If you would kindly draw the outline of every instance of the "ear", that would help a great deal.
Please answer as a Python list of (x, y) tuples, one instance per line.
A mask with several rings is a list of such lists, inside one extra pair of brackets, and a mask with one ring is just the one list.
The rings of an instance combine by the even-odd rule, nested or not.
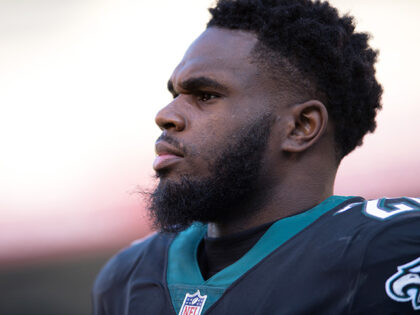
[(324, 104), (316, 100), (311, 100), (304, 103), (293, 105), (290, 111), (290, 116), (287, 117), (286, 128), (286, 137), (282, 147), (283, 151), (292, 152), (301, 152), (307, 149), (317, 142), (320, 137), (324, 134), (327, 128), (328, 118), (328, 113)]

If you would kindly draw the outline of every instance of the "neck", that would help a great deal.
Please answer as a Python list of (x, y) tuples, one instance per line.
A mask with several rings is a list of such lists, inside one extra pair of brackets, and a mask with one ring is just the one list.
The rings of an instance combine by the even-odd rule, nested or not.
[[(260, 225), (303, 212), (312, 208), (320, 203), (332, 195), (335, 176), (335, 172), (324, 173), (317, 171), (317, 176), (307, 174), (306, 168), (300, 168), (300, 171), (291, 169), (288, 173), (294, 175), (290, 178), (283, 176), (281, 183), (263, 188), (256, 192), (251, 201), (241, 207), (243, 213), (250, 213), (250, 215), (240, 217), (240, 215), (227, 221), (221, 222), (212, 222), (208, 224), (208, 237), (222, 237), (243, 231)], [(297, 181), (300, 177), (304, 180)]]

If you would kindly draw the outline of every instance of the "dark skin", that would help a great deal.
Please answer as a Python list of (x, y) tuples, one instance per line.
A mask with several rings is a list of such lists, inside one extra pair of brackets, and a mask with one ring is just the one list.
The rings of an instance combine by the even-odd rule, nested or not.
[[(175, 69), (168, 83), (168, 88), (174, 97), (173, 101), (160, 111), (156, 117), (156, 122), (166, 135), (178, 141), (183, 156), (167, 160), (162, 166), (167, 172), (165, 177), (159, 180), (178, 180), (182, 174), (198, 178), (209, 174), (209, 165), (228, 137), (232, 137), (246, 128), (259, 114), (270, 114), (273, 123), (267, 147), (264, 153), (260, 175), (256, 180), (259, 188), (255, 193), (250, 203), (244, 207), (251, 207), (250, 215), (221, 222), (208, 222), (208, 237), (219, 237), (231, 234), (304, 211), (313, 207), (332, 195), (334, 181), (338, 165), (335, 157), (332, 122), (328, 122), (328, 113), (322, 101), (312, 99), (291, 89), (286, 77), (274, 81), (273, 76), (261, 69), (252, 57), (252, 49), (258, 41), (255, 35), (249, 32), (212, 28), (208, 28), (189, 48), (180, 64)], [(157, 143), (161, 148), (158, 154), (166, 154), (166, 143)]]

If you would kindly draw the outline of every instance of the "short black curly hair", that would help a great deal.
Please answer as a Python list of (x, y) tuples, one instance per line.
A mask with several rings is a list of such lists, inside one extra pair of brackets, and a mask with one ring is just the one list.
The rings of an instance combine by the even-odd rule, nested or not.
[[(212, 16), (206, 27), (217, 27), (235, 30), (249, 31), (255, 33), (260, 43), (260, 59), (273, 65), (286, 64), (278, 60), (285, 59), (299, 75), (303, 82), (309, 78), (312, 88), (323, 101), (334, 124), (337, 157), (339, 161), (357, 146), (362, 144), (362, 139), (367, 132), (373, 132), (376, 127), (375, 116), (381, 105), (382, 88), (375, 78), (375, 64), (378, 52), (368, 46), (369, 34), (355, 32), (353, 17), (346, 15), (340, 17), (338, 11), (327, 2), (304, 0), (219, 0), (214, 7), (209, 9)], [(305, 90), (308, 84), (302, 84)]]

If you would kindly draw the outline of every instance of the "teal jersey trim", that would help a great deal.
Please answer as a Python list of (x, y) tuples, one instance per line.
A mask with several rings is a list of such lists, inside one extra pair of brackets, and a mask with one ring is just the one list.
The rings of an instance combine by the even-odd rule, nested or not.
[(186, 230), (178, 234), (170, 246), (168, 256), (167, 281), (173, 305), (177, 315), (180, 310), (185, 297), (186, 293), (193, 294), (199, 290), (201, 295), (208, 295), (202, 310), (203, 313), (215, 302), (222, 296), (224, 292), (230, 285), (272, 252), (291, 238), (315, 221), (321, 216), (341, 203), (353, 197), (335, 196), (331, 196), (318, 205), (311, 209), (299, 214), (281, 219), (274, 223), (251, 249), (242, 257), (231, 265), (225, 268), (207, 280), (204, 280), (200, 271), (197, 259), (197, 251), (200, 243), (207, 231), (207, 226), (202, 224), (196, 223)]

